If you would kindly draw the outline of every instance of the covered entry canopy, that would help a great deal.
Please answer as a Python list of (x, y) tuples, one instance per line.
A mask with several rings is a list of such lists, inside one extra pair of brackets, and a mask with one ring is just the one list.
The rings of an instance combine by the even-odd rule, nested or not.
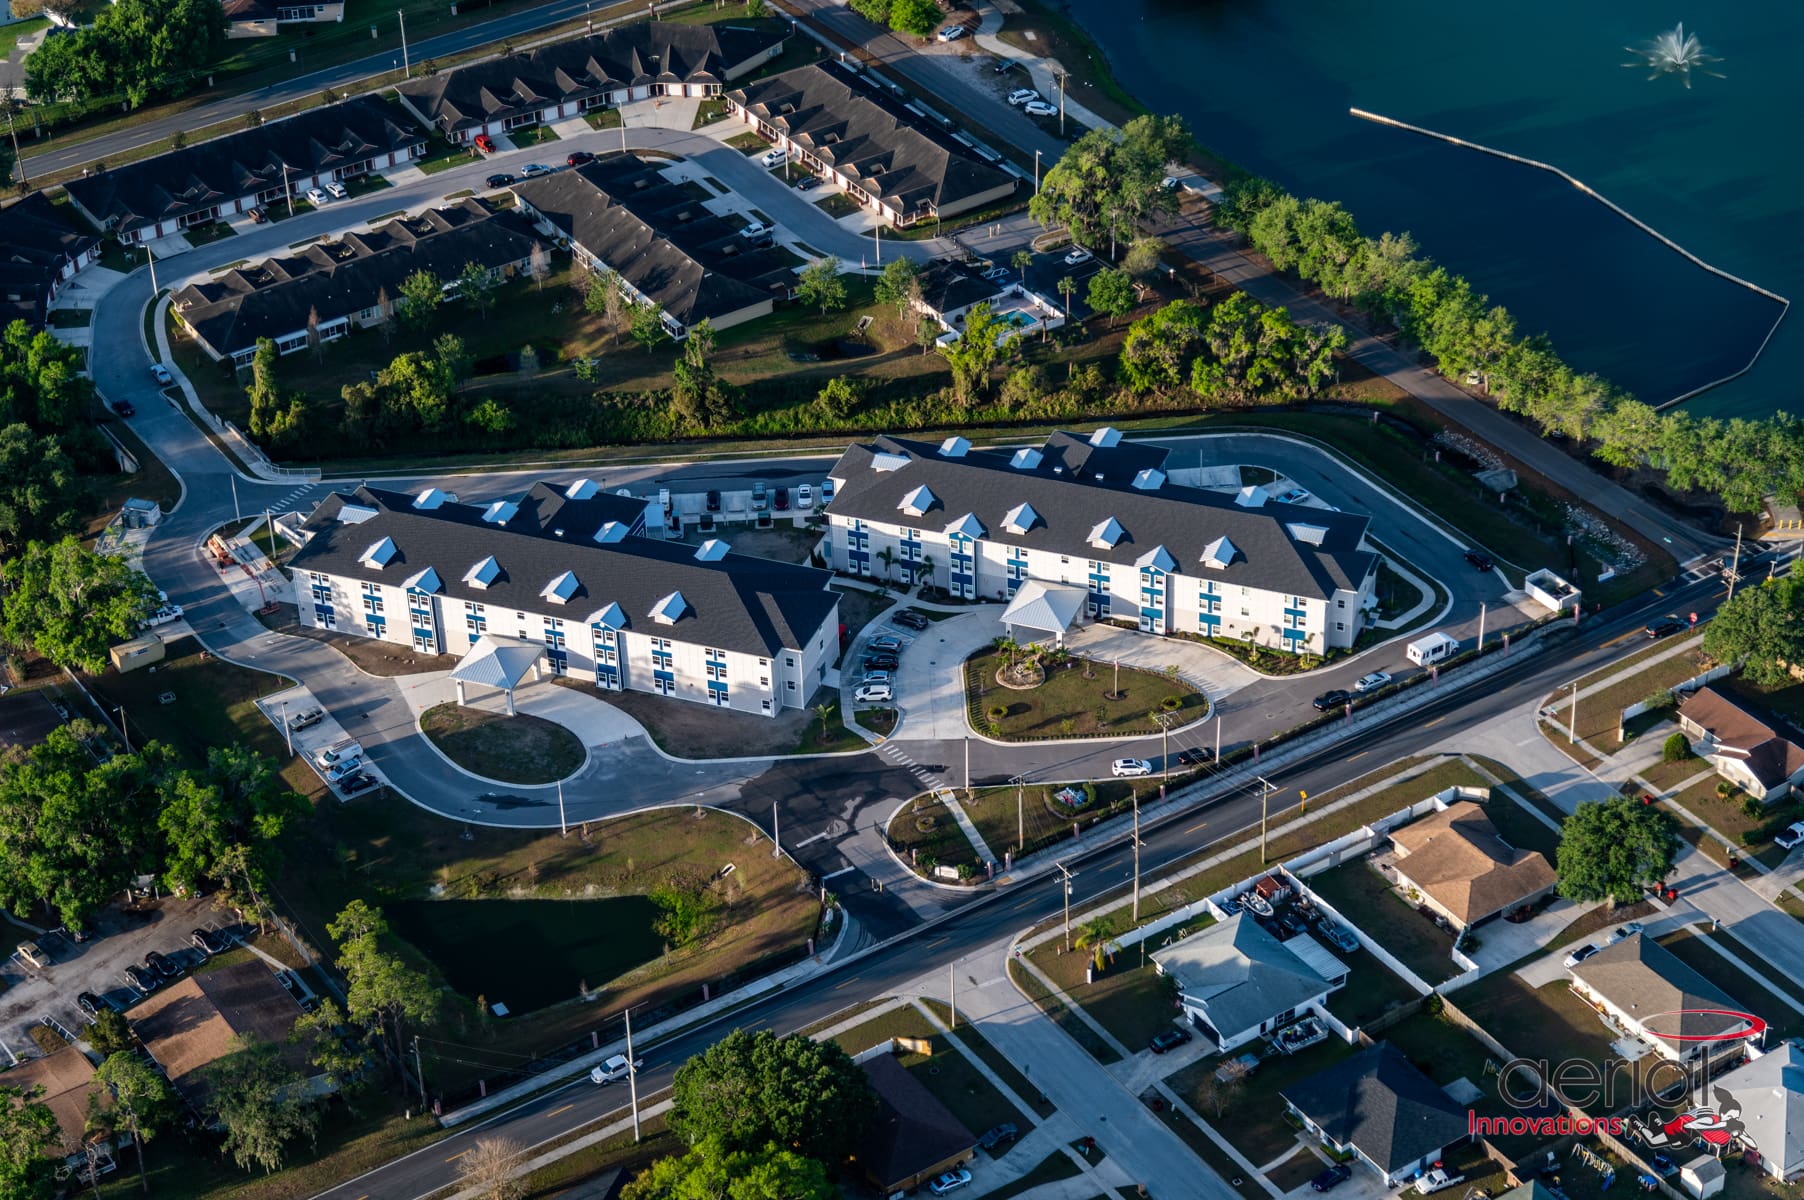
[(456, 687), (458, 704), (466, 704), (465, 685), (471, 683), (495, 687), (505, 692), (507, 715), (514, 716), (513, 692), (529, 672), (538, 679), (544, 646), (518, 638), (484, 635), (470, 647), (451, 675)]
[(1062, 645), (1063, 634), (1083, 609), (1086, 601), (1086, 592), (1081, 588), (1032, 580), (1023, 583), (1000, 618), (1012, 639), (1017, 628), (1053, 633), (1055, 644)]

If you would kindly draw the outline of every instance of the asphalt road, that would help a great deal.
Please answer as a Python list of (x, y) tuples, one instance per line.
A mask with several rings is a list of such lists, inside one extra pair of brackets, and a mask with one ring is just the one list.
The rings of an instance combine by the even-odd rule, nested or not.
[[(1010, 940), (1030, 926), (1057, 915), (1064, 901), (1057, 875), (1046, 873), (975, 899), (950, 915), (918, 927), (715, 1022), (693, 1028), (656, 1045), (635, 1048), (647, 1058), (639, 1089), (643, 1098), (668, 1087), (675, 1067), (734, 1027), (793, 1032), (863, 1000), (889, 995), (982, 947)], [(1376, 766), (1410, 755), (1438, 752), (1504, 711), (1537, 701), (1559, 684), (1637, 648), (1637, 632), (1650, 616), (1669, 607), (1713, 612), (1721, 588), (1713, 579), (1613, 610), (1607, 617), (1575, 630), (1555, 651), (1524, 657), (1475, 691), (1456, 692), (1344, 740), (1333, 755), (1268, 775), (1280, 804), (1295, 789), (1320, 794)], [(328, 1191), (316, 1200), (415, 1200), (455, 1180), (455, 1159), (479, 1138), (500, 1135), (531, 1146), (625, 1115), (625, 1089), (592, 1087), (585, 1081), (550, 1092)], [(1148, 879), (1173, 862), (1257, 824), (1261, 809), (1256, 791), (1242, 787), (1143, 828), (1142, 873)], [(1064, 859), (1074, 873), (1072, 904), (1085, 904), (1130, 885), (1131, 860), (1125, 835)]]

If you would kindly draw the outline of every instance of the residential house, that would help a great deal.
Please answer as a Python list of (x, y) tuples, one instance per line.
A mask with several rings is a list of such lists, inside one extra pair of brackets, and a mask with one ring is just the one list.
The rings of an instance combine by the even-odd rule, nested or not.
[(1396, 829), (1391, 834), (1399, 883), (1419, 894), (1425, 903), (1462, 929), (1479, 924), (1512, 909), (1534, 902), (1550, 894), (1558, 882), (1553, 868), (1542, 853), (1517, 849), (1502, 838), (1480, 804), (1462, 800)]
[(707, 97), (781, 54), (791, 27), (788, 21), (769, 19), (706, 25), (650, 21), (621, 26), (598, 33), (445, 70), (400, 84), (397, 90), (403, 105), (426, 125), (463, 144), (482, 134), (492, 136), (654, 96)]
[(1649, 1044), (1661, 1056), (1687, 1067), (1742, 1055), (1748, 1040), (1749, 1022), (1739, 1015), (1745, 1008), (1646, 934), (1636, 933), (1615, 941), (1569, 969), (1574, 991), (1616, 1028)]
[(1732, 1095), (1740, 1105), (1743, 1130), (1739, 1136), (1742, 1146), (1758, 1155), (1758, 1167), (1778, 1181), (1792, 1183), (1804, 1176), (1804, 1046), (1793, 1039), (1713, 1080), (1711, 1086)]
[(285, 1061), (299, 1070), (307, 1066), (304, 1049), (287, 1039), (302, 1009), (264, 961), (254, 958), (183, 977), (146, 997), (129, 1013), (133, 1032), (173, 1086), (193, 1107), (205, 1112), (211, 1091), (206, 1069), (231, 1051), (238, 1038), (278, 1046)]
[(1007, 599), (1027, 580), (1086, 588), (1088, 617), (1126, 620), (1144, 631), (1230, 638), (1301, 654), (1352, 646), (1363, 627), (1377, 578), (1378, 556), (1365, 546), (1367, 516), (1271, 501), (1260, 491), (1238, 497), (1172, 484), (1162, 468), (1165, 447), (1126, 441), (1106, 427), (1087, 436), (1055, 432), (1041, 448), (978, 450), (960, 436), (936, 445), (885, 436), (848, 448), (829, 474), (836, 490), (829, 509), (828, 565), (847, 573), (912, 581), (929, 569), (951, 594), (968, 599)]
[[(50, 1109), (56, 1120), (59, 1136), (54, 1157), (63, 1160), (72, 1170), (87, 1171), (87, 1155), (83, 1148), (88, 1139), (89, 1098), (93, 1091), (94, 1065), (80, 1049), (69, 1046), (47, 1055), (22, 1060), (0, 1074), (0, 1087), (16, 1088), (24, 1092), (41, 1089), (36, 1099)], [(101, 1174), (114, 1169), (109, 1146), (98, 1155)]]
[(68, 181), (64, 187), (74, 208), (101, 230), (127, 244), (154, 239), (244, 213), (255, 207), (287, 202), (314, 187), (406, 164), (425, 153), (426, 136), (402, 121), (392, 107), (376, 98), (362, 97), (303, 111), (296, 115)]
[(865, 1059), (861, 1065), (878, 1097), (878, 1111), (863, 1136), (854, 1157), (878, 1195), (887, 1196), (913, 1190), (975, 1156), (977, 1139), (947, 1107), (901, 1065), (893, 1054), (884, 1053)]
[(971, 308), (987, 303), (993, 315), (1003, 323), (998, 342), (1064, 326), (1068, 314), (1061, 302), (1030, 287), (1016, 271), (995, 280), (987, 279), (968, 267), (937, 259), (919, 273), (920, 296), (911, 304), (915, 311), (933, 320), (946, 333), (939, 339), (942, 344), (957, 342)]
[(1186, 1016), (1224, 1050), (1231, 1050), (1277, 1029), (1324, 1004), (1329, 993), (1346, 983), (1350, 970), (1338, 959), (1306, 933), (1281, 942), (1248, 913), (1238, 913), (1151, 955), (1158, 973), (1174, 980)]
[(732, 223), (717, 215), (661, 173), (656, 165), (632, 156), (616, 156), (512, 185), (521, 212), (547, 237), (570, 249), (576, 263), (593, 271), (611, 270), (633, 304), (659, 306), (667, 331), (678, 340), (703, 319), (719, 330), (772, 313), (775, 301), (792, 293), (796, 280), (793, 257), (779, 248), (755, 248)]
[(1709, 685), (1692, 692), (1679, 707), (1679, 722), (1697, 754), (1709, 760), (1719, 774), (1766, 804), (1791, 796), (1804, 782), (1804, 746), (1778, 731), (1771, 720), (1756, 714), (1746, 703)]
[(74, 228), (62, 215), (63, 210), (40, 190), (0, 209), (0, 327), (20, 318), (35, 328), (44, 327), (48, 307), (65, 284), (99, 257), (100, 239)]
[(943, 219), (992, 205), (1015, 194), (1022, 180), (1003, 166), (999, 157), (935, 123), (916, 105), (896, 97), (869, 74), (829, 60), (754, 81), (726, 94), (729, 113), (842, 189), (855, 201), (898, 228)]
[(1353, 1153), (1381, 1176), (1387, 1186), (1395, 1186), (1442, 1157), (1446, 1148), (1469, 1138), (1468, 1110), (1425, 1076), (1391, 1043), (1381, 1042), (1281, 1091), (1289, 1110), (1337, 1153)]
[(478, 198), (390, 221), (369, 231), (345, 234), (338, 240), (313, 242), (292, 253), (203, 277), (176, 292), (171, 303), (177, 319), (194, 334), (200, 347), (215, 361), (229, 358), (236, 367), (250, 364), (259, 338), (271, 338), (282, 355), (304, 350), (316, 339), (327, 344), (358, 328), (369, 328), (391, 318), (393, 306), (402, 302), (402, 282), (419, 270), (435, 275), (453, 295), (459, 288), (458, 274), (471, 262), (508, 277), (525, 269), (538, 239), (528, 220), (510, 210), (493, 210)]
[(344, 0), (321, 0), (309, 3), (281, 2), (277, 0), (226, 0), (222, 6), (226, 21), (226, 38), (233, 39), (276, 36), (285, 26), (308, 23), (342, 23), (344, 16)]
[(435, 488), (412, 495), (364, 487), (328, 496), (299, 528), (305, 540), (290, 561), (302, 624), (405, 645), (428, 654), (480, 654), (500, 666), (512, 662), (513, 639), (541, 647), (543, 672), (591, 681), (603, 689), (650, 692), (768, 716), (807, 705), (839, 651), (837, 599), (826, 571), (732, 553), (726, 542), (712, 539), (698, 548), (644, 536), (647, 502), (602, 492), (592, 481), (579, 480), (563, 487), (540, 482), (522, 495), (484, 505), (460, 503)]

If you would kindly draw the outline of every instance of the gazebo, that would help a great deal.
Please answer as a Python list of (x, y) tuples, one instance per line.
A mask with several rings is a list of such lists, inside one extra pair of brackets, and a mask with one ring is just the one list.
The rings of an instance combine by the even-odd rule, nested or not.
[(1086, 592), (1082, 588), (1030, 580), (1023, 583), (1000, 617), (1010, 638), (1019, 640), (1016, 636), (1017, 627), (1053, 634), (1055, 645), (1062, 646), (1064, 633), (1082, 610), (1086, 601)]
[(515, 716), (514, 691), (530, 671), (535, 679), (542, 677), (543, 646), (526, 640), (485, 634), (472, 645), (451, 673), (459, 705), (466, 705), (466, 684), (479, 684), (503, 690), (507, 715)]

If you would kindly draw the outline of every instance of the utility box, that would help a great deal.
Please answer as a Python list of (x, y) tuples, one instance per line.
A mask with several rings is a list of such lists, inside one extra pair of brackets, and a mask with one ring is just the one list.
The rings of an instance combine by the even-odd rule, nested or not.
[(164, 660), (166, 649), (160, 637), (151, 634), (112, 646), (109, 650), (109, 658), (113, 667), (122, 673)]

